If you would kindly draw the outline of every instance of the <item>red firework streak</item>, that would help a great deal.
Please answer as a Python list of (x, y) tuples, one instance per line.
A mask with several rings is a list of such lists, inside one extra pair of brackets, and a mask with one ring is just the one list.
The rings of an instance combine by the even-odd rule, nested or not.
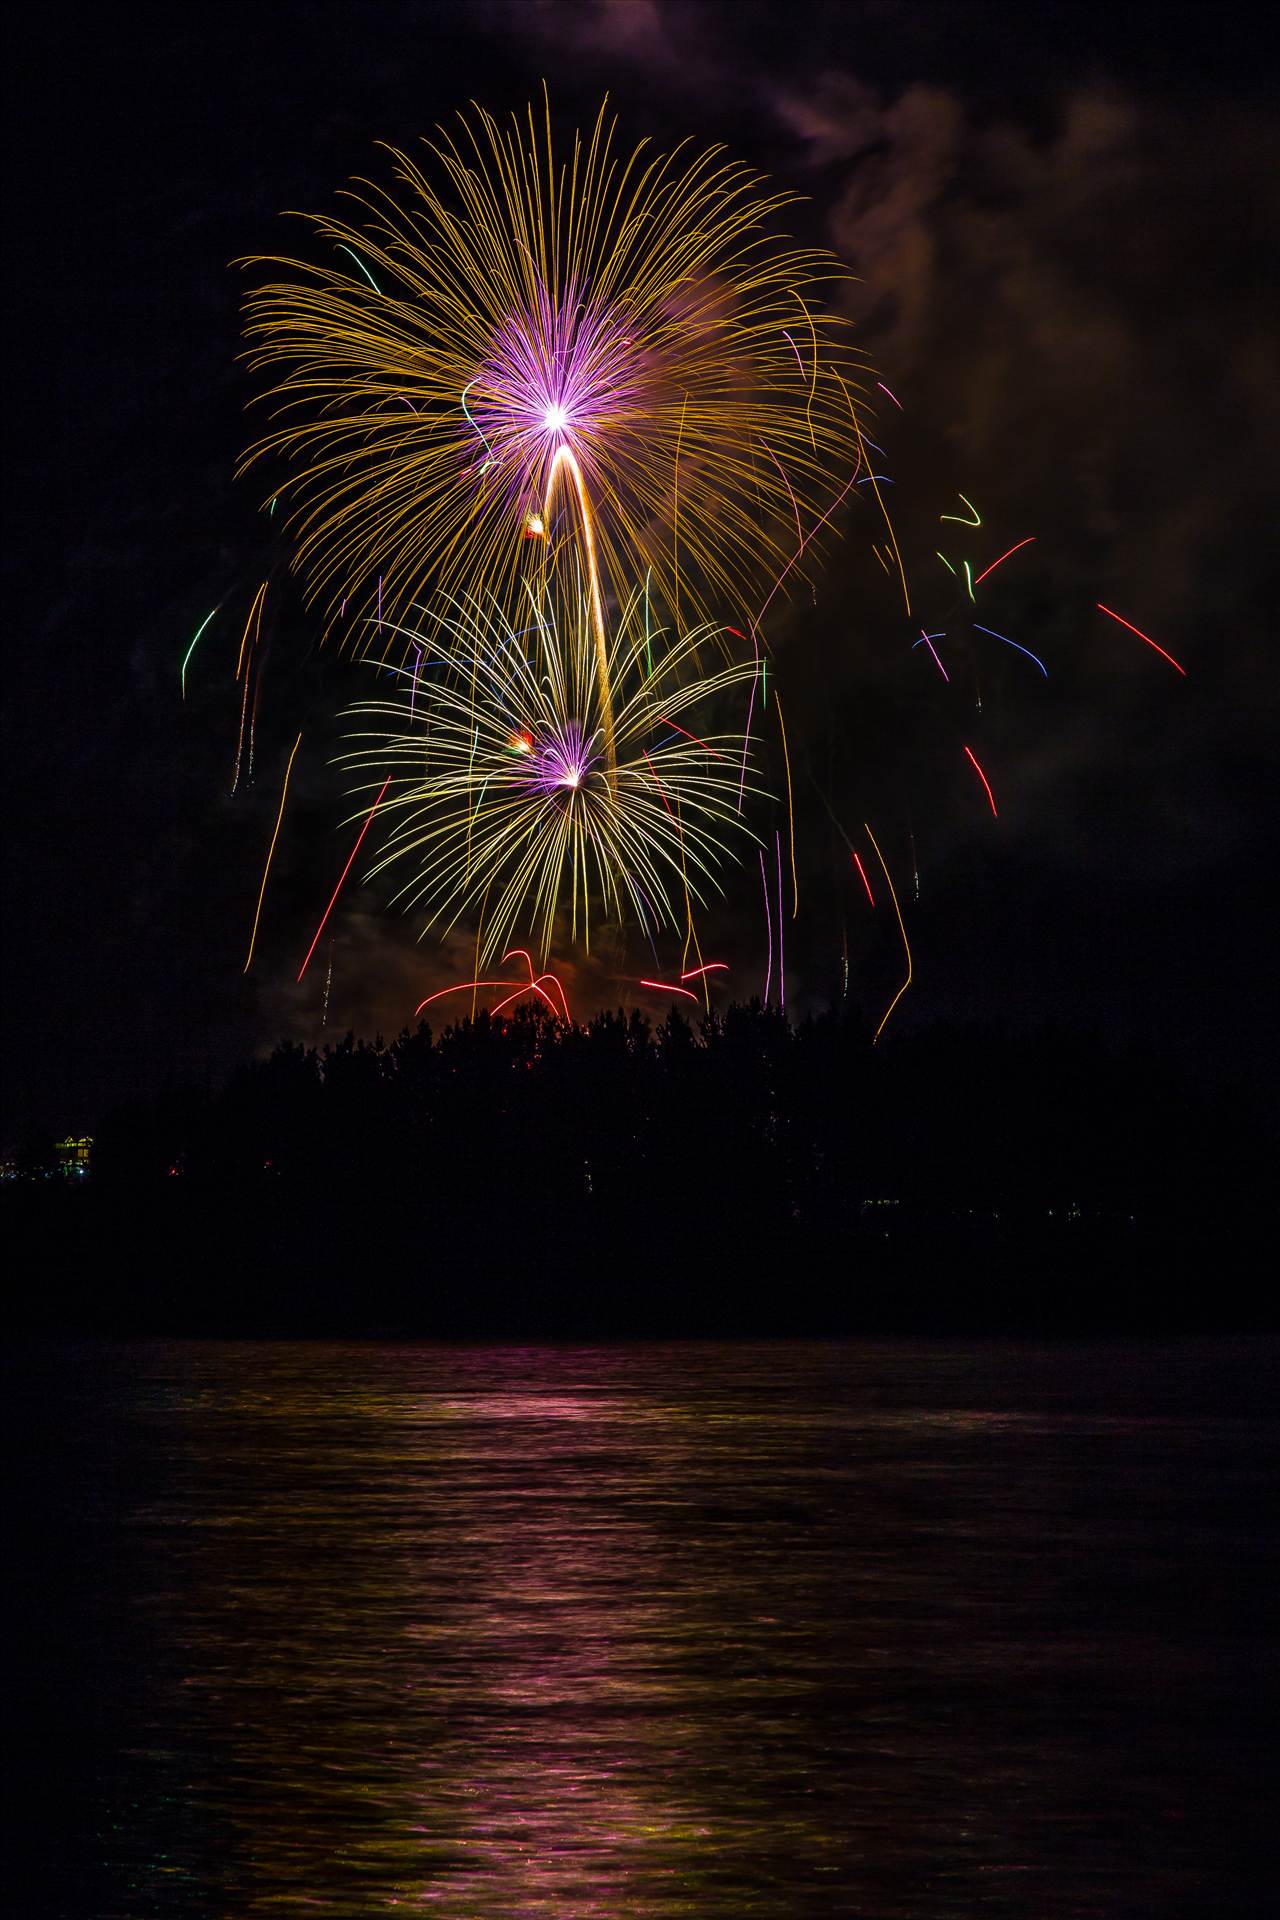
[(1182, 676), (1186, 678), (1186, 669), (1169, 653), (1143, 632), (1126, 619), (1100, 603), (1095, 603), (1099, 609), (1134, 634), (1169, 662)]
[(642, 979), (637, 983), (643, 987), (666, 993), (696, 1000), (698, 995), (679, 985), (646, 979)]
[(297, 978), (301, 982), (344, 883), (374, 816), (391, 783), (389, 774), (361, 829), (310, 946)]
[(983, 770), (972, 751), (966, 744), (963, 749), (979, 777), (985, 790), (993, 815), (998, 817), (996, 805), (990, 784)]
[(989, 565), (973, 582), (975, 586), (983, 581), (1000, 565), (1027, 544), (1031, 544), (1036, 540), (1036, 536), (1028, 536), (1017, 543)]

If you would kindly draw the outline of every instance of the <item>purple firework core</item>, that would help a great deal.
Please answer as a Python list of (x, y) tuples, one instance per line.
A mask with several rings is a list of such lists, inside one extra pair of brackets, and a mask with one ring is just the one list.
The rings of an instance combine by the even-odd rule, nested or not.
[(620, 422), (634, 405), (640, 371), (630, 330), (618, 313), (587, 310), (568, 289), (560, 306), (553, 307), (542, 291), (527, 311), (509, 315), (495, 331), (492, 354), (478, 369), (471, 387), (471, 409), (493, 458), (521, 484), (565, 443), (583, 450), (610, 420)]
[(582, 786), (596, 763), (597, 756), (593, 755), (577, 722), (568, 722), (535, 744), (528, 763), (531, 782), (547, 798), (559, 793), (570, 794)]

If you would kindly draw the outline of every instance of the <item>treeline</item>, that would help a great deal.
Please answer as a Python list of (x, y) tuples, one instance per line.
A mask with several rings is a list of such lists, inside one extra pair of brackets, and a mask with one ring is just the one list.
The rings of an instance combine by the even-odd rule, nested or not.
[(279, 1047), (210, 1096), (179, 1088), (103, 1123), (83, 1193), (28, 1196), (27, 1210), (66, 1270), (47, 1318), (203, 1330), (399, 1330), (443, 1333), (756, 1331), (1211, 1324), (1247, 1319), (1266, 1239), (1270, 1141), (1239, 1098), (1199, 1090), (1174, 1064), (1076, 1037), (933, 1028), (874, 1048), (864, 1019), (843, 1009), (796, 1025), (754, 1003), (692, 1024), (676, 1011), (655, 1028), (633, 1012), (570, 1028), (531, 1012), (324, 1048)]

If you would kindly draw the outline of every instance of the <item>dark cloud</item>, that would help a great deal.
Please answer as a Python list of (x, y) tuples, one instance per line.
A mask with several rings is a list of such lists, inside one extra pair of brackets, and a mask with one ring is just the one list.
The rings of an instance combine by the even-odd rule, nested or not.
[[(999, 584), (1005, 605), (1017, 609), (1023, 580), (1051, 588), (1052, 602), (1036, 625), (1046, 653), (1065, 643), (1096, 677), (1097, 725), (1054, 726), (1024, 771), (1060, 786), (1064, 772), (1120, 750), (1146, 767), (1159, 806), (1205, 747), (1263, 726), (1274, 685), (1256, 629), (1241, 631), (1235, 608), (1264, 608), (1270, 485), (1260, 448), (1277, 433), (1280, 390), (1258, 278), (1280, 205), (1280, 156), (1272, 129), (1255, 116), (1158, 112), (1112, 91), (1065, 95), (1052, 132), (1040, 141), (1006, 122), (977, 124), (952, 94), (918, 86), (873, 115), (860, 89), (854, 110), (860, 152), (837, 187), (829, 221), (834, 243), (862, 278), (868, 338), (899, 395), (924, 415), (970, 494), (982, 497), (1009, 538), (1034, 529), (1038, 543)], [(1189, 666), (1196, 688), (1156, 733), (1139, 718), (1152, 693), (1152, 658), (1094, 610), (1095, 599), (1126, 611)], [(1184, 843), (1194, 853), (1213, 832), (1209, 819)], [(1114, 739), (1119, 710), (1128, 739)]]
[(509, 0), (481, 0), (480, 17), (494, 38), (512, 39), (549, 58), (544, 77), (554, 93), (567, 79), (571, 85), (599, 73), (607, 87), (621, 79), (624, 91), (640, 75), (682, 95), (701, 87), (716, 68), (722, 41), (714, 11), (695, 6), (670, 7), (661, 0), (531, 0), (527, 6), (513, 6)]

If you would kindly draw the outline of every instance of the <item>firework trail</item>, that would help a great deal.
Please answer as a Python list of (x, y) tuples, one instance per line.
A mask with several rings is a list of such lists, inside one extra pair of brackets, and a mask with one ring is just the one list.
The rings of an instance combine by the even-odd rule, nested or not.
[(289, 756), (283, 780), (279, 807), (268, 851), (254, 917), (247, 957), (243, 971), (246, 975), (251, 965), (265, 892), (271, 865), (284, 814), (291, 770), (302, 736), (300, 731)]
[(329, 958), (327, 967), (322, 1011), (321, 1032), (325, 1032), (327, 1025), (327, 1016), (330, 997), (333, 967), (334, 949), (334, 942), (331, 937)]
[(781, 855), (780, 832), (775, 830), (775, 845), (777, 860), (778, 904), (779, 971), (780, 1010), (785, 1011), (785, 969), (783, 951), (782, 859)]
[(760, 868), (766, 916), (768, 959), (763, 1004), (768, 1006), (772, 977), (772, 920), (769, 896), (769, 884), (764, 862), (764, 854), (762, 849), (759, 854)]
[(185, 700), (185, 678), (187, 667), (197, 644), (206, 629), (220, 608), (220, 604), (210, 611), (200, 623), (181, 663), (180, 674), (181, 697)]
[(1007, 646), (1023, 654), (1038, 667), (1047, 680), (1048, 672), (1042, 660), (1029, 649), (1001, 634), (974, 621), (974, 630), (985, 634), (1000, 641)]
[(239, 650), (236, 673), (237, 680), (243, 675), (244, 688), (231, 793), (235, 794), (238, 789), (246, 734), (251, 676), (250, 669), (254, 650), (261, 630), (262, 614), (268, 583), (265, 579), (258, 590), (249, 612)]
[[(529, 976), (527, 981), (493, 981), (476, 978), (441, 989), (425, 997), (415, 1009), (415, 1017), (420, 1016), (425, 1008), (437, 1000), (458, 992), (471, 992), (473, 996), (472, 1018), (475, 1012), (475, 997), (478, 991), (492, 991), (510, 989), (505, 998), (490, 1010), (495, 1016), (519, 999), (535, 994), (547, 1005), (554, 1017), (563, 1019), (567, 1026), (572, 1024), (564, 988), (556, 974), (546, 971), (535, 976), (532, 959), (527, 950), (513, 947), (502, 956), (503, 963), (517, 955), (525, 959)], [(559, 1005), (544, 986), (542, 982), (549, 982), (559, 998)]]
[(922, 644), (927, 647), (935, 662), (945, 682), (950, 683), (950, 678), (933, 644), (934, 639), (946, 636), (942, 634), (927, 634), (922, 631), (920, 639), (913, 643), (913, 651)]
[(975, 586), (980, 584), (1006, 560), (1027, 545), (1035, 542), (1037, 536), (1027, 536), (1018, 542), (987, 567), (977, 578), (974, 582)]
[(943, 515), (939, 516), (941, 522), (952, 522), (973, 529), (981, 526), (981, 519), (972, 503), (962, 493), (957, 496), (967, 509), (970, 517), (950, 515)]
[(997, 816), (997, 809), (992, 790), (986, 775), (969, 746), (964, 745), (963, 750), (978, 775), (986, 794), (993, 816)]
[(864, 827), (885, 878), (903, 942), (907, 966), (906, 978), (883, 1015), (873, 1038), (873, 1045), (877, 1044), (887, 1022), (913, 981), (913, 961), (904, 923), (891, 875), (870, 827), (864, 822)]
[(297, 982), (301, 982), (328, 920), (369, 828), (390, 784), (389, 775), (366, 817), (336, 886), (297, 976)]
[(1126, 619), (1099, 602), (1095, 605), (1119, 624), (1128, 629), (1169, 662), (1181, 676), (1186, 677), (1186, 669), (1169, 653), (1143, 632)]
[(680, 997), (687, 997), (696, 1002), (697, 994), (680, 985), (649, 979), (640, 979), (637, 984), (641, 987)]

